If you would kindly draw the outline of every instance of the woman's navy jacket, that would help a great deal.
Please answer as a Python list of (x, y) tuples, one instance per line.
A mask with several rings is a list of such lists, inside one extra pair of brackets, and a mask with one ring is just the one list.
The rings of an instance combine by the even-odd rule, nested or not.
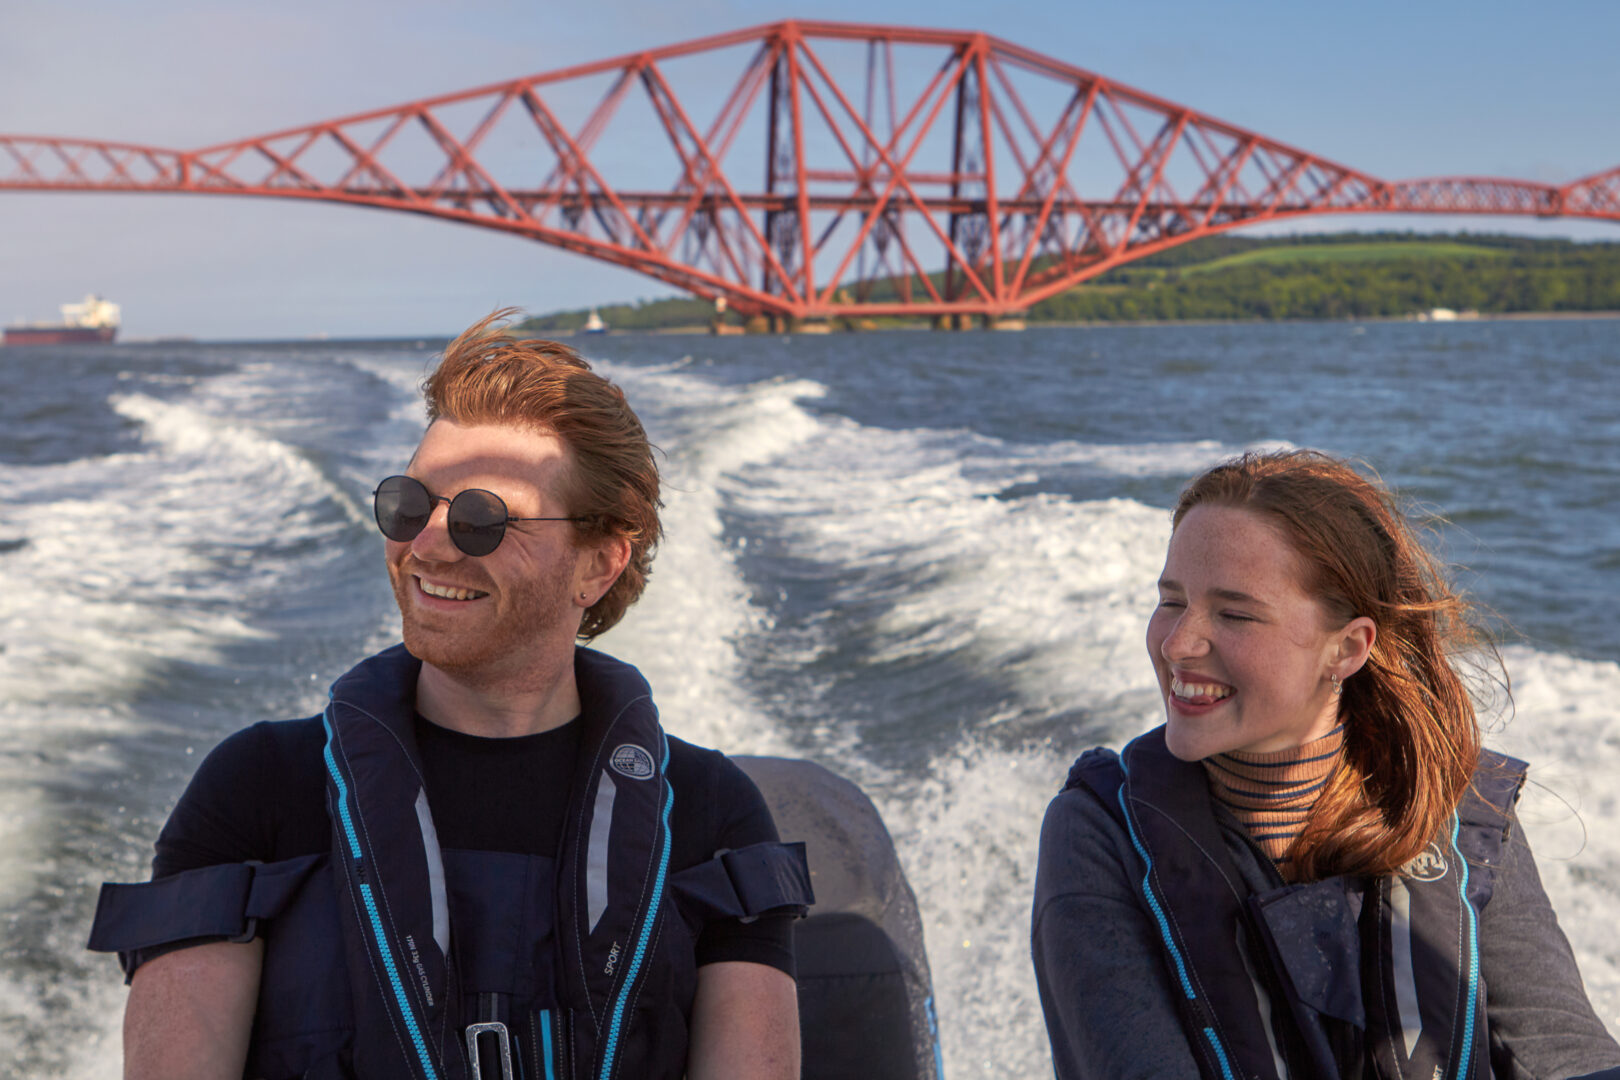
[(1139, 859), (1139, 897), (1156, 927), (1187, 1037), (1203, 1075), (1210, 1078), (1363, 1077), (1465, 1080), (1491, 1077), (1479, 960), (1479, 914), (1492, 897), (1492, 867), (1500, 861), (1525, 764), (1487, 751), (1449, 828), (1397, 876), (1342, 876), (1255, 892), (1246, 886), (1219, 831), (1201, 764), (1180, 761), (1166, 749), (1162, 727), (1135, 740), (1120, 755), (1102, 748), (1086, 752), (1071, 769), (1067, 787), (1087, 786), (1126, 830)]
[(498, 1074), (533, 1080), (679, 1077), (685, 1071), (688, 1021), (696, 983), (694, 938), (706, 918), (806, 907), (812, 901), (802, 844), (753, 844), (672, 876), (667, 746), (646, 683), (635, 669), (591, 650), (576, 650), (576, 673), (587, 725), (557, 857), (440, 850), (426, 796), (412, 725), (418, 662), (399, 645), (358, 665), (334, 685), (325, 715), (328, 808), (333, 828), (332, 852), (267, 865), (228, 863), (138, 885), (104, 885), (90, 947), (119, 953), (129, 972), (138, 950), (183, 940), (249, 940), (263, 930), (266, 949), (246, 1076), (473, 1080), (495, 1060)]

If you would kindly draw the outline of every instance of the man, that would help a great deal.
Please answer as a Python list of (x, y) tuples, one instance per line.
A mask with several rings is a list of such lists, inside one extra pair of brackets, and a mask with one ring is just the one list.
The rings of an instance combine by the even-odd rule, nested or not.
[(490, 317), (454, 341), (424, 388), (430, 424), (404, 475), (384, 479), (373, 496), (405, 642), (360, 664), (336, 683), (321, 717), (255, 725), (229, 738), (206, 759), (159, 837), (152, 883), (105, 886), (90, 947), (118, 951), (132, 979), (124, 1030), (127, 1078), (345, 1077), (500, 1078), (674, 1077), (777, 1080), (798, 1077), (798, 1026), (790, 924), (810, 900), (802, 845), (781, 845), (759, 790), (724, 756), (663, 736), (645, 683), (633, 668), (574, 644), (611, 628), (641, 593), (660, 531), (658, 474), (642, 427), (619, 391), (562, 344), (506, 340)]

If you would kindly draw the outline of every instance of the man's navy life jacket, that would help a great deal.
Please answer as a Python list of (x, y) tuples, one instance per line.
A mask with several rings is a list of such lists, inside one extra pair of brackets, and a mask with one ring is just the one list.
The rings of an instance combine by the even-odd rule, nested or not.
[(1500, 863), (1513, 804), (1524, 779), (1525, 763), (1486, 751), (1449, 829), (1397, 875), (1378, 878), (1344, 876), (1253, 892), (1245, 884), (1221, 834), (1202, 765), (1178, 760), (1166, 748), (1162, 727), (1131, 741), (1121, 756), (1103, 748), (1088, 751), (1072, 767), (1066, 787), (1084, 786), (1097, 795), (1125, 829), (1141, 861), (1140, 897), (1158, 932), (1185, 1029), (1203, 1076), (1216, 1080), (1359, 1077), (1467, 1080), (1491, 1076), (1486, 1038), (1485, 991), (1479, 972), (1478, 920), (1493, 891), (1492, 867)]
[(267, 922), (266, 947), (246, 1076), (267, 1077), (475, 1080), (481, 1075), (536, 1080), (680, 1077), (686, 1068), (688, 1022), (696, 983), (694, 938), (707, 918), (803, 909), (813, 901), (802, 844), (756, 844), (672, 874), (667, 745), (645, 682), (633, 668), (591, 650), (576, 651), (576, 679), (587, 708), (577, 771), (556, 859), (511, 853), (441, 850), (427, 802), (412, 723), (418, 662), (398, 646), (362, 663), (335, 683), (323, 718), (332, 852), (267, 865), (237, 864), (202, 868), (140, 885), (104, 885), (89, 947), (119, 953), (128, 972), (135, 951), (187, 939), (250, 939)]

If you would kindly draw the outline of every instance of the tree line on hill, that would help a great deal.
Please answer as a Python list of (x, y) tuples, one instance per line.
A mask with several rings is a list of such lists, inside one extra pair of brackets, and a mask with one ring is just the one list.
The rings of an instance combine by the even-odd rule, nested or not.
[[(1346, 235), (1257, 240), (1221, 236), (1184, 245), (1135, 262), (1034, 306), (1028, 316), (1033, 321), (1067, 321), (1340, 319), (1398, 317), (1444, 308), (1485, 313), (1620, 311), (1620, 243), (1590, 243), (1493, 236), (1410, 237), (1403, 234)], [(1288, 258), (1290, 246), (1306, 250), (1328, 244), (1381, 245), (1389, 250), (1352, 259)], [(1202, 265), (1264, 247), (1275, 248), (1265, 260), (1238, 261), (1205, 270)], [(1476, 248), (1478, 253), (1428, 253), (1439, 242)]]
[[(1588, 242), (1481, 234), (1344, 233), (1258, 238), (1227, 234), (1204, 238), (1142, 258), (1033, 306), (1026, 315), (1030, 322), (1074, 322), (1389, 318), (1408, 316), (1439, 308), (1485, 313), (1620, 311), (1620, 242)], [(706, 326), (715, 315), (711, 302), (693, 298), (674, 298), (599, 307), (600, 318), (616, 330), (651, 330)], [(517, 328), (525, 332), (573, 331), (585, 324), (586, 309), (531, 318)], [(873, 294), (893, 293), (892, 282), (877, 282)]]
[(566, 332), (578, 331), (585, 325), (590, 310), (595, 310), (608, 329), (624, 331), (652, 331), (666, 329), (707, 326), (714, 316), (713, 302), (691, 297), (674, 297), (663, 299), (604, 305), (594, 309), (580, 309), (533, 317), (515, 325), (512, 330), (527, 333)]

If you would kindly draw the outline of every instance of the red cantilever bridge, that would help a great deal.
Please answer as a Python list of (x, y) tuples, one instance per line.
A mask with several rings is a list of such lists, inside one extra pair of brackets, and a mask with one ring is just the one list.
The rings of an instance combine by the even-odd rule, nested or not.
[(1133, 259), (1219, 231), (1313, 214), (1387, 212), (1568, 216), (1620, 221), (1620, 168), (1560, 186), (1485, 177), (1383, 180), (985, 34), (789, 20), (190, 151), (68, 138), (0, 136), (0, 188), (33, 191), (161, 192), (308, 199), (409, 212), (507, 232), (628, 267), (747, 314), (802, 320), (862, 315), (1005, 316)]

